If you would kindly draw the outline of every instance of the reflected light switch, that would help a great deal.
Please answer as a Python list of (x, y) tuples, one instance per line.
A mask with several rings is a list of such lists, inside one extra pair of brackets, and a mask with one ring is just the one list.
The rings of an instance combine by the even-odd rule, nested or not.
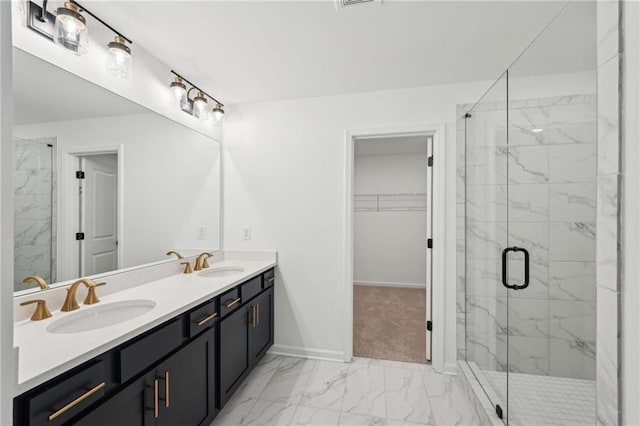
[(251, 240), (251, 228), (246, 226), (244, 228), (243, 226), (243, 231), (242, 236), (243, 240)]

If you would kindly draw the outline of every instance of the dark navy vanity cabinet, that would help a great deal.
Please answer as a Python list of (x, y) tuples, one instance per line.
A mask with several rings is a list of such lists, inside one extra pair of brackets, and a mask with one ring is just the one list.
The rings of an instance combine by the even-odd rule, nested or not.
[(115, 348), (19, 396), (14, 399), (14, 425), (72, 425), (95, 426), (106, 425), (129, 426), (169, 425), (174, 426), (208, 425), (273, 343), (274, 331), (274, 300), (273, 293), (274, 271), (271, 269)]

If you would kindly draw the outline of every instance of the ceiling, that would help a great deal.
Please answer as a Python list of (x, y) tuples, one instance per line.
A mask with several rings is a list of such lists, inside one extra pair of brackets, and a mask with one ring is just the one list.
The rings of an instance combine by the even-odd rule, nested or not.
[(397, 155), (420, 154), (426, 157), (427, 151), (427, 136), (404, 136), (402, 137), (370, 138), (355, 140), (355, 157), (364, 156)]
[(148, 111), (146, 109), (134, 103), (25, 52), (14, 48), (14, 83), (13, 87), (14, 107), (14, 123), (18, 125), (105, 117), (139, 113)]
[[(397, 89), (471, 81), (495, 80), (564, 5), (567, 1), (413, 1), (385, 0), (380, 4), (363, 4), (338, 8), (334, 0), (273, 2), (257, 1), (131, 1), (93, 2), (93, 11), (134, 40), (135, 46), (141, 46), (227, 104)], [(577, 1), (574, 7), (576, 14), (560, 33), (566, 37), (548, 41), (549, 46), (560, 52), (580, 51), (586, 43), (571, 44), (577, 41), (595, 39), (595, 1)], [(590, 59), (587, 54), (569, 55), (554, 56), (554, 61), (532, 60), (528, 73), (565, 72), (584, 69)]]

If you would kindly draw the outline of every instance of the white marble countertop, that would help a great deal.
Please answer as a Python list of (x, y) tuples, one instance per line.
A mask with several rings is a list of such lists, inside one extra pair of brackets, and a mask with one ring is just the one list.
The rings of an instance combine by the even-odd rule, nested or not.
[(135, 318), (110, 326), (88, 331), (65, 334), (54, 334), (45, 329), (56, 320), (93, 307), (81, 304), (86, 292), (83, 286), (79, 287), (77, 296), (81, 309), (71, 312), (52, 311), (53, 316), (47, 320), (37, 321), (24, 320), (15, 323), (14, 336), (14, 346), (18, 347), (17, 381), (13, 395), (18, 395), (41, 384), (82, 363), (87, 361), (176, 316), (275, 266), (275, 260), (226, 259), (215, 263), (211, 267), (241, 266), (246, 270), (234, 276), (214, 278), (205, 278), (198, 276), (198, 271), (191, 274), (177, 274), (100, 297), (101, 302), (94, 307), (109, 303), (137, 299), (153, 300), (156, 304), (153, 309)]

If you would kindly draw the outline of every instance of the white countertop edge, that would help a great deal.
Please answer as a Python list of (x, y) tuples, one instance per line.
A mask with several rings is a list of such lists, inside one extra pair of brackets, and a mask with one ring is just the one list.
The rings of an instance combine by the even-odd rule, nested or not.
[[(14, 387), (14, 397), (26, 392), (106, 352), (134, 338), (175, 317), (180, 315), (194, 307), (215, 297), (238, 285), (255, 277), (276, 266), (277, 264), (274, 260), (270, 260), (266, 265), (256, 270), (252, 270), (250, 273), (237, 276), (234, 280), (220, 288), (210, 293), (205, 294), (190, 302), (179, 307), (172, 311), (152, 320), (142, 326), (139, 326), (87, 351), (82, 352), (75, 357), (68, 358), (62, 363), (50, 369), (43, 373), (31, 377), (23, 382), (16, 383)], [(19, 347), (14, 349), (19, 354), (20, 350)], [(16, 365), (16, 371), (20, 366)]]

